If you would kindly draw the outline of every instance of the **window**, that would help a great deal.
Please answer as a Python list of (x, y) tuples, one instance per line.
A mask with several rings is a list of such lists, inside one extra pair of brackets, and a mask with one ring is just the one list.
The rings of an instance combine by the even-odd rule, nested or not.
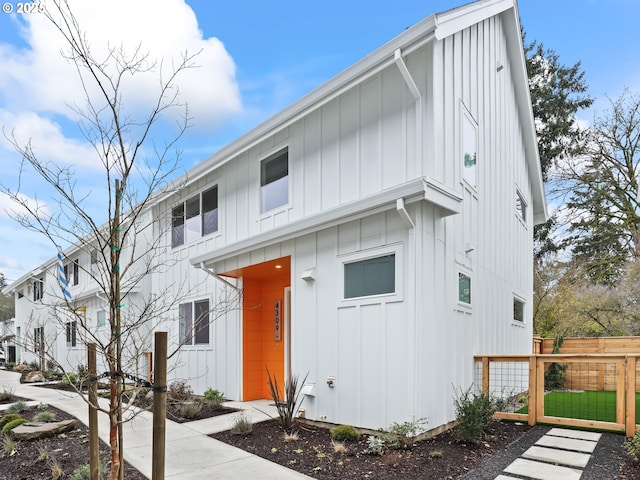
[(17, 295), (19, 299), (24, 297), (24, 291), (22, 289), (17, 291)]
[(468, 112), (463, 108), (462, 144), (463, 178), (469, 185), (475, 188), (477, 184), (477, 127), (475, 123)]
[(458, 272), (458, 301), (463, 304), (471, 305), (471, 277), (461, 272)]
[(200, 238), (205, 235), (218, 231), (218, 189), (217, 185), (205, 191), (188, 199), (172, 209), (172, 246), (176, 247)]
[(516, 190), (516, 213), (518, 217), (521, 220), (526, 223), (527, 218), (526, 217), (526, 213), (527, 205), (520, 191)]
[(192, 302), (179, 305), (179, 336), (181, 344), (186, 345), (196, 345), (209, 344), (209, 301), (207, 300)]
[(285, 149), (261, 161), (261, 212), (266, 212), (288, 203), (288, 149)]
[(513, 320), (524, 324), (525, 316), (524, 308), (525, 304), (523, 301), (518, 298), (514, 297), (513, 300)]
[(344, 264), (344, 299), (376, 295), (395, 293), (396, 289), (395, 280), (395, 254), (366, 259)]
[(74, 263), (67, 264), (63, 267), (65, 278), (67, 281), (68, 285), (78, 285), (79, 281), (79, 264), (77, 259), (72, 262)]
[(77, 321), (66, 322), (66, 343), (68, 347), (75, 347), (77, 339)]
[(41, 278), (34, 280), (33, 285), (32, 283), (33, 299), (35, 301), (41, 300), (43, 296), (44, 284), (44, 280), (42, 276)]
[(44, 353), (44, 326), (34, 328), (34, 353), (39, 354)]
[(106, 312), (103, 310), (98, 310), (96, 316), (97, 323), (97, 327), (103, 327), (106, 323)]

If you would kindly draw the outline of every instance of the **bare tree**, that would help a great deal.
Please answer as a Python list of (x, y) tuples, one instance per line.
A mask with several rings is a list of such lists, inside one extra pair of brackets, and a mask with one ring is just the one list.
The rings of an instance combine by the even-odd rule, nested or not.
[[(175, 80), (181, 72), (193, 68), (195, 55), (184, 53), (177, 63), (170, 66), (152, 60), (139, 48), (129, 52), (122, 47), (110, 46), (107, 55), (98, 57), (91, 47), (79, 23), (65, 0), (52, 0), (44, 14), (63, 38), (66, 46), (63, 55), (77, 72), (85, 99), (85, 104), (70, 106), (80, 119), (78, 126), (100, 161), (108, 195), (105, 202), (107, 221), (95, 220), (86, 207), (88, 195), (77, 188), (74, 168), (41, 160), (30, 142), (21, 143), (12, 132), (4, 132), (21, 156), (20, 178), (33, 170), (53, 188), (57, 202), (53, 214), (38, 203), (26, 200), (20, 184), (15, 187), (4, 185), (0, 187), (18, 206), (15, 217), (23, 226), (43, 234), (55, 245), (72, 245), (70, 251), (82, 251), (91, 256), (91, 267), (79, 267), (83, 275), (89, 276), (108, 305), (109, 336), (105, 339), (87, 327), (81, 303), (58, 292), (58, 300), (42, 306), (49, 316), (53, 311), (63, 335), (73, 336), (72, 341), (95, 342), (107, 368), (110, 394), (109, 408), (103, 410), (110, 418), (110, 440), (111, 480), (123, 479), (122, 457), (123, 449), (123, 374), (126, 361), (136, 362), (141, 352), (150, 350), (149, 340), (155, 321), (163, 320), (174, 306), (180, 287), (173, 285), (165, 291), (151, 292), (145, 285), (152, 274), (167, 266), (168, 255), (163, 255), (163, 231), (170, 222), (162, 222), (150, 211), (157, 193), (167, 188), (179, 165), (179, 154), (174, 152), (176, 144), (189, 125), (188, 107), (180, 102)], [(143, 115), (135, 117), (126, 107), (122, 93), (130, 76), (154, 71), (158, 77), (158, 91), (155, 103)], [(182, 111), (175, 135), (160, 145), (152, 141), (152, 133), (163, 116), (176, 107)], [(41, 353), (47, 352), (43, 334), (27, 345)], [(215, 306), (219, 311), (234, 308), (239, 298), (235, 296)], [(73, 258), (63, 260), (73, 262)]]

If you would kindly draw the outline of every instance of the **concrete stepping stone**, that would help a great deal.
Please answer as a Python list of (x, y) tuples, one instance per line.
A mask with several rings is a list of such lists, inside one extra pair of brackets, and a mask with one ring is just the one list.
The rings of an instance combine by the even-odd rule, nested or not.
[(598, 442), (601, 437), (601, 433), (585, 431), (568, 429), (560, 428), (553, 428), (545, 434), (548, 435), (592, 441)]
[(538, 480), (579, 480), (582, 474), (581, 470), (524, 459), (518, 458), (507, 467), (504, 471), (505, 473), (517, 475)]
[(574, 467), (585, 468), (590, 458), (589, 454), (543, 447), (537, 446), (534, 445), (522, 454), (522, 457), (532, 460), (537, 460), (546, 462)]
[(546, 435), (546, 434), (536, 442), (536, 445), (567, 450), (570, 450), (592, 454), (598, 442), (569, 438)]

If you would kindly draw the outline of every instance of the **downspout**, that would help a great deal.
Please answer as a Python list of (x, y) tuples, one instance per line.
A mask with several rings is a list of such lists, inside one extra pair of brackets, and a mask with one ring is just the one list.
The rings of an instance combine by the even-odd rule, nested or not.
[(200, 262), (199, 266), (195, 267), (198, 268), (202, 270), (208, 274), (212, 276), (221, 282), (235, 290), (236, 292), (240, 293), (241, 289), (224, 278), (207, 267), (206, 266), (204, 262)]
[[(397, 199), (396, 209), (409, 230), (409, 246), (412, 256), (407, 263), (414, 266), (411, 272), (413, 279), (413, 308), (414, 312), (411, 336), (413, 342), (411, 346), (414, 354), (409, 357), (414, 359), (412, 365), (413, 371), (411, 376), (413, 379), (412, 386), (413, 391), (409, 392), (413, 402), (412, 420), (417, 422), (417, 411), (418, 395), (416, 389), (418, 384), (418, 365), (417, 356), (419, 351), (418, 346), (418, 325), (419, 315), (417, 299), (419, 298), (417, 288), (417, 278), (418, 274), (417, 265), (417, 257), (418, 251), (416, 235), (416, 224), (411, 218), (404, 205), (404, 199)], [(413, 175), (422, 175), (423, 149), (423, 130), (422, 125), (423, 105), (422, 96), (404, 60), (400, 49), (396, 49), (394, 53), (394, 60), (415, 102), (416, 117), (415, 121), (416, 149), (415, 171)]]
[(416, 151), (417, 163), (416, 168), (418, 172), (421, 172), (420, 164), (423, 160), (423, 143), (422, 120), (422, 113), (423, 107), (422, 96), (402, 56), (402, 53), (400, 49), (396, 49), (394, 53), (394, 61), (400, 72), (415, 102), (416, 118)]

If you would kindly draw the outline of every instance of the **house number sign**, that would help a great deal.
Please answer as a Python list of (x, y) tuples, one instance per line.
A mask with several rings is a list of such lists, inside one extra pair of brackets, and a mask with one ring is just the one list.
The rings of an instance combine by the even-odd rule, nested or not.
[(274, 340), (277, 342), (281, 341), (282, 321), (281, 300), (275, 300), (274, 305)]

